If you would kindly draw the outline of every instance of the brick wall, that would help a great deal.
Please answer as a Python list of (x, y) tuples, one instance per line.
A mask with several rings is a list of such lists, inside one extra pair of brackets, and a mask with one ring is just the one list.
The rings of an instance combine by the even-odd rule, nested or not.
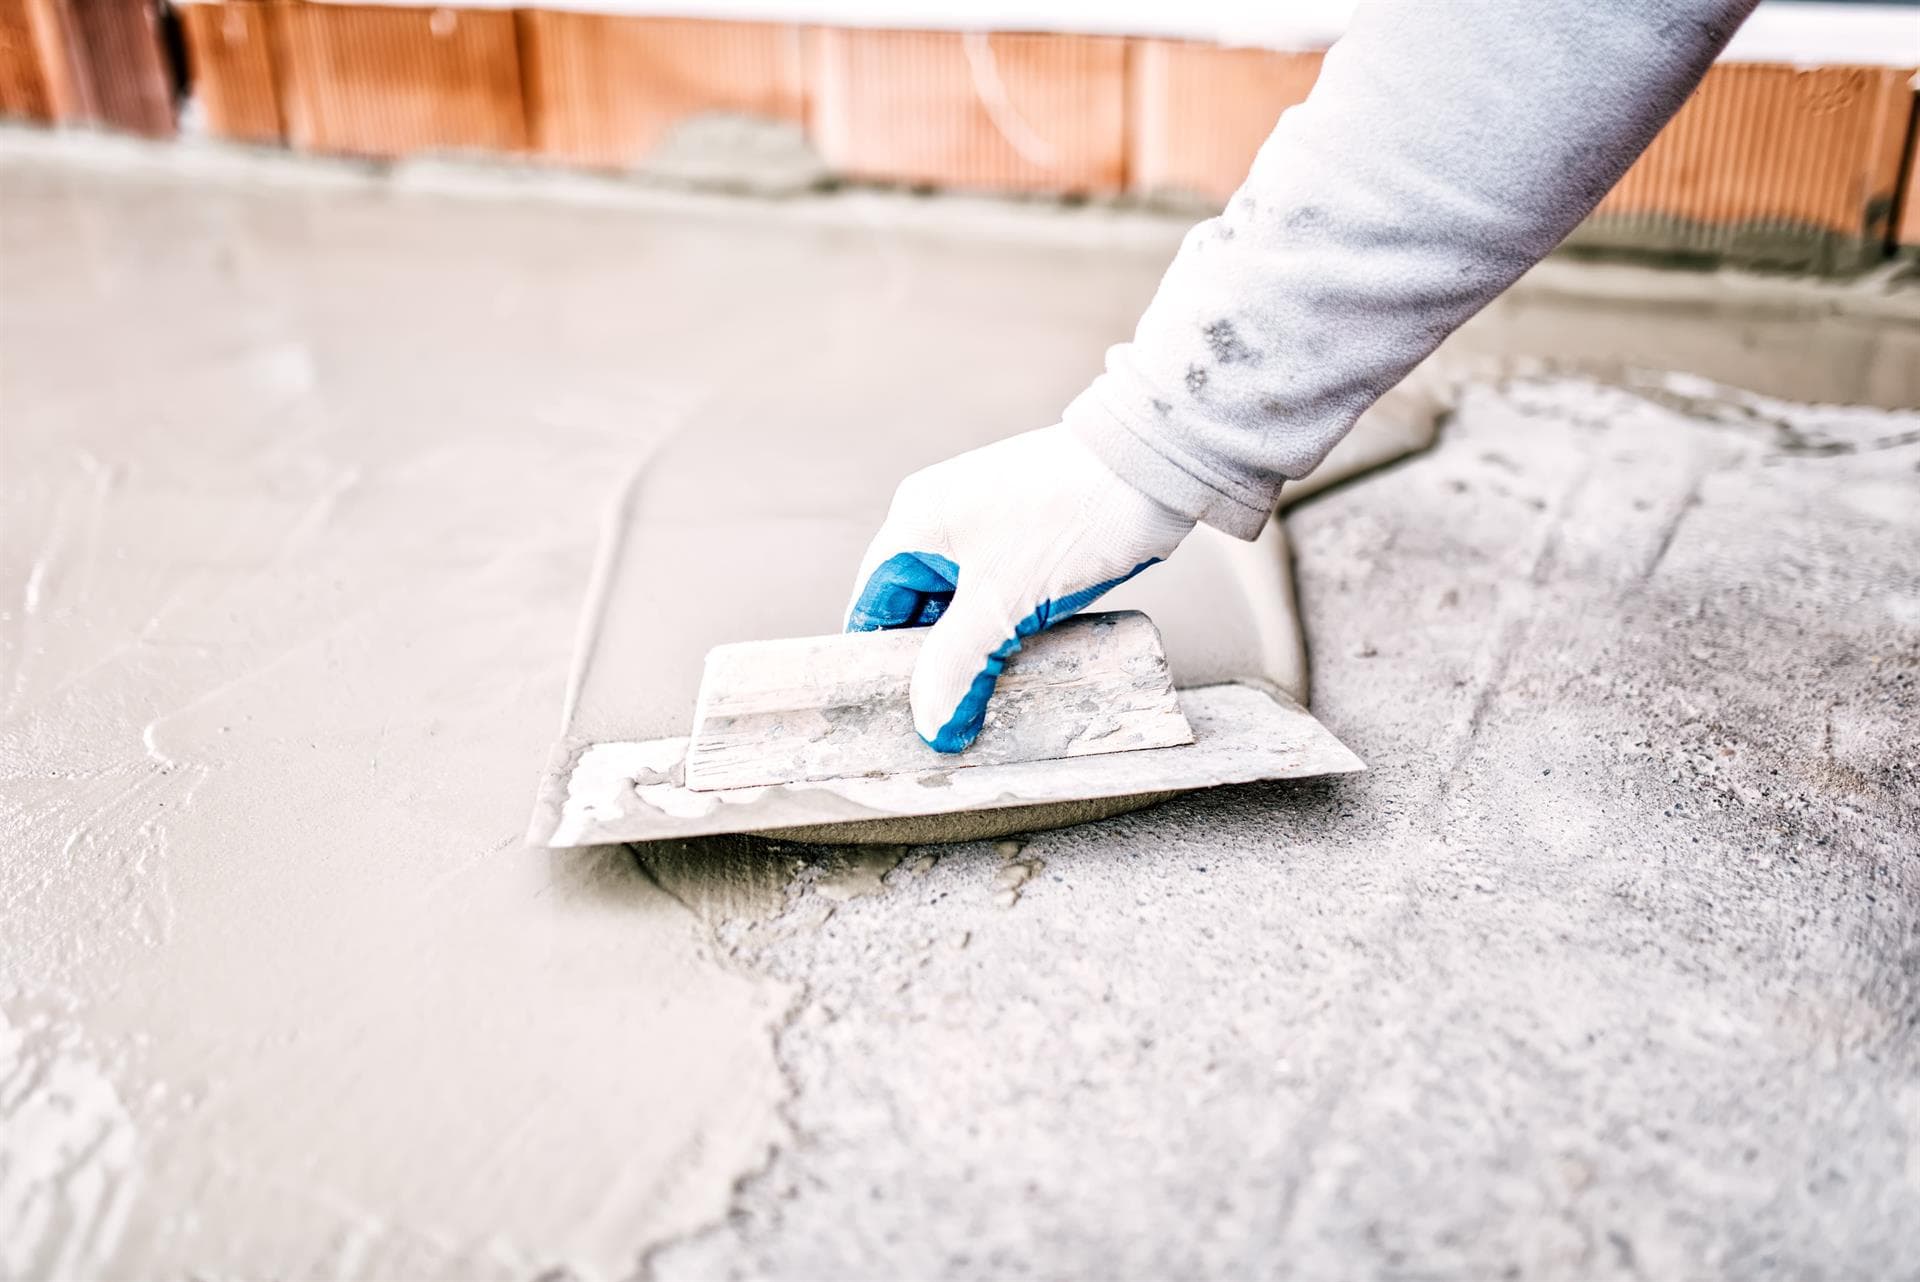
[[(1320, 55), (1223, 48), (1182, 41), (1075, 35), (888, 31), (504, 9), (399, 8), (292, 0), (223, 0), (180, 10), (191, 90), (207, 130), (217, 137), (318, 151), (394, 157), (444, 151), (529, 155), (557, 163), (618, 170), (636, 167), (684, 121), (711, 115), (760, 118), (802, 131), (833, 173), (860, 180), (993, 191), (1192, 198), (1218, 204), (1234, 189), (1278, 115), (1310, 92)], [(1883, 258), (1895, 244), (1920, 244), (1920, 197), (1915, 194), (1913, 69), (1723, 63), (1573, 239), (1574, 245), (1829, 270), (1853, 270)], [(155, 135), (172, 131), (171, 79), (151, 0), (0, 0), (0, 113), (36, 120), (89, 121)]]

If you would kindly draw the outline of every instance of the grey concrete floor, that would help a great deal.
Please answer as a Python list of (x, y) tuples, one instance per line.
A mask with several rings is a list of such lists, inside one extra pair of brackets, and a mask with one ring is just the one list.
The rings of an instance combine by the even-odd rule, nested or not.
[[(1920, 443), (1915, 416), (1809, 415), (1817, 436), (1784, 435), (1764, 416), (1717, 425), (1632, 392), (1575, 381), (1471, 390), (1434, 455), (1309, 504), (1292, 517), (1321, 718), (1370, 759), (1367, 775), (1318, 785), (1241, 788), (1014, 845), (908, 855), (873, 896), (826, 906), (801, 878), (783, 918), (724, 933), (740, 960), (802, 986), (806, 998), (779, 1041), (797, 1139), (745, 1187), (727, 1224), (658, 1258), (660, 1276), (912, 1276), (1897, 1277), (1920, 1268), (1920, 788), (1914, 755), (1920, 719)], [(1010, 908), (995, 897), (1010, 867), (1034, 870)]]
[[(986, 306), (1080, 336), (1090, 363), (1147, 295), (1180, 227), (1144, 214), (850, 196), (762, 205), (590, 190), (589, 199), (331, 170), (8, 139), (0, 165), (0, 1276), (390, 1277), (1900, 1277), (1920, 1272), (1920, 413), (1920, 305), (1910, 292), (1554, 265), (1487, 314), (1453, 349), (1470, 380), (1432, 453), (1312, 499), (1290, 515), (1319, 716), (1371, 765), (1350, 780), (1202, 793), (1108, 822), (1003, 843), (852, 852), (751, 841), (545, 853), (516, 841), (557, 712), (598, 510), (636, 453), (842, 289), (826, 320), (921, 361), (905, 246)], [(863, 288), (899, 309), (869, 323)]]

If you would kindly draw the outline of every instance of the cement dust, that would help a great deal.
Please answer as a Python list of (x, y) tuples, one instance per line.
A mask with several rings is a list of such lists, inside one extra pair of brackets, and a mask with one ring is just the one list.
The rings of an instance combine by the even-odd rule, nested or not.
[(996, 872), (993, 881), (995, 890), (994, 901), (997, 906), (1003, 909), (1011, 908), (1017, 903), (1025, 886), (1044, 869), (1044, 862), (1036, 858), (1015, 859), (1003, 864)]
[(888, 846), (866, 846), (852, 848), (832, 854), (828, 866), (814, 882), (815, 892), (832, 901), (845, 902), (851, 899), (876, 894), (883, 890), (886, 876), (901, 865), (903, 848)]

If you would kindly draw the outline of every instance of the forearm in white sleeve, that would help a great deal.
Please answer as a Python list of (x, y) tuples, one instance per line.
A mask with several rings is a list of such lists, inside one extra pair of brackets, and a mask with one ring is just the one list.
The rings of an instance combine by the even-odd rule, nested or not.
[(1191, 230), (1131, 341), (1109, 350), (1105, 372), (1068, 407), (1063, 420), (1107, 465), (1147, 494), (1186, 515), (1247, 539), (1260, 532), (1284, 480), (1309, 473), (1365, 409), (1453, 331), (1553, 248), (1589, 212), (1679, 107), (1757, 0), (1366, 0), (1331, 51), (1308, 101), (1285, 113), (1224, 213)]

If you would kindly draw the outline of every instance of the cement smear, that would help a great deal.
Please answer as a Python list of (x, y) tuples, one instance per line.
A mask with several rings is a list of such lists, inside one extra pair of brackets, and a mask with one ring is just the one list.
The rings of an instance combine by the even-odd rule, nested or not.
[[(785, 868), (761, 885), (745, 870), (682, 901), (619, 848), (551, 855), (519, 846), (527, 792), (554, 722), (600, 495), (704, 380), (694, 284), (736, 249), (690, 229), (677, 254), (592, 217), (559, 231), (505, 210), (395, 206), (377, 193), (222, 192), (14, 167), (0, 181), (0, 447), (0, 919), (0, 1271), (10, 1276), (528, 1276), (558, 1262), (601, 1277), (630, 1272), (647, 1243), (718, 1215), (737, 1176), (766, 1158), (782, 1089), (769, 1042), (788, 990), (715, 959), (699, 911), (746, 917), (781, 904)], [(669, 286), (673, 308), (635, 310), (646, 280)]]
[[(696, 421), (739, 436), (824, 432), (850, 407), (899, 425), (889, 474), (970, 415), (1009, 431), (1049, 420), (1147, 298), (1180, 229), (1112, 214), (847, 197), (767, 207), (711, 201), (523, 200), (528, 180), (457, 199), (322, 166), (173, 175), (174, 157), (72, 166), (37, 142), (0, 173), (0, 1272), (33, 1276), (621, 1277), (654, 1253), (662, 1276), (1233, 1272), (1284, 1259), (1297, 1273), (1895, 1274), (1914, 1211), (1912, 786), (1913, 470), (1907, 420), (1787, 409), (1668, 381), (1631, 395), (1580, 383), (1475, 393), (1435, 454), (1293, 512), (1320, 711), (1374, 766), (1362, 781), (1212, 794), (1003, 851), (880, 852), (872, 865), (748, 841), (546, 854), (517, 839), (559, 708), (600, 514), (646, 452)], [(1820, 400), (1902, 397), (1914, 377), (1912, 321), (1858, 319), (1858, 294), (1710, 281), (1650, 308), (1608, 272), (1512, 296), (1469, 338), (1577, 364), (1631, 358)], [(804, 517), (724, 488), (663, 498), (690, 531), (679, 557)], [(657, 629), (739, 606), (715, 576), (646, 606)], [(799, 565), (795, 582), (833, 584), (817, 610), (838, 610), (844, 567)], [(778, 495), (748, 449), (738, 475)]]

